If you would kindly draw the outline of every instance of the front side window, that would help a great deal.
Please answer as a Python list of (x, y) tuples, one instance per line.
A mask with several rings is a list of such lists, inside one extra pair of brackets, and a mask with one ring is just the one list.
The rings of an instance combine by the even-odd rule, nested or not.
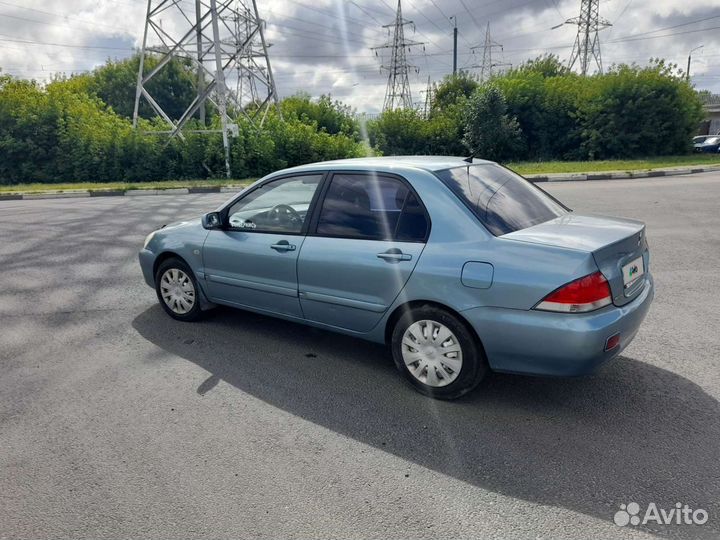
[(370, 174), (335, 174), (325, 197), (318, 221), (317, 230), (318, 235), (361, 239), (421, 242), (426, 238), (429, 222), (424, 209), (416, 197), (403, 182), (396, 178)]
[(232, 205), (228, 213), (228, 221), (231, 228), (248, 231), (275, 233), (300, 233), (307, 217), (311, 202), (322, 178), (321, 174), (305, 175), (271, 181), (256, 189)]
[(495, 164), (488, 163), (460, 167), (439, 171), (435, 173), (473, 212), (492, 234), (498, 236), (536, 225), (566, 214), (569, 210), (547, 193), (510, 170)]

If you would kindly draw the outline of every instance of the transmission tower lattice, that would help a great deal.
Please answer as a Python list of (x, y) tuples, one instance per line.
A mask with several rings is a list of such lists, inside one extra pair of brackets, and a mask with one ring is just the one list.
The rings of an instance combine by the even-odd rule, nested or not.
[(599, 37), (597, 32), (613, 25), (608, 21), (599, 16), (599, 0), (581, 0), (581, 8), (579, 17), (568, 19), (565, 23), (579, 26), (573, 49), (569, 62), (569, 68), (573, 69), (576, 63), (579, 63), (580, 71), (581, 75), (587, 75), (590, 62), (594, 59), (596, 65), (599, 73), (603, 72)]
[(424, 93), (423, 108), (423, 117), (428, 119), (431, 110), (433, 97), (433, 90), (430, 75), (427, 78), (427, 85), (425, 90), (420, 93)]
[[(229, 136), (237, 132), (237, 120), (242, 114), (254, 123), (262, 124), (269, 107), (279, 105), (264, 33), (264, 22), (260, 18), (255, 0), (148, 0), (136, 90), (133, 124), (137, 128), (141, 98), (168, 124), (168, 130), (159, 132), (183, 138), (183, 130), (191, 119), (197, 115), (203, 128), (195, 131), (206, 133), (221, 132), (225, 151), (226, 173), (230, 175)], [(151, 93), (151, 81), (174, 59), (180, 59), (190, 63), (196, 75), (196, 95), (177, 118), (171, 117)], [(206, 122), (205, 115), (208, 102), (216, 106), (220, 119), (221, 129), (205, 129)]]
[(486, 28), (484, 44), (471, 47), (471, 51), (474, 52), (479, 49), (482, 49), (482, 60), (481, 64), (470, 66), (472, 68), (480, 69), (479, 79), (481, 83), (488, 80), (492, 77), (493, 67), (509, 66), (510, 64), (503, 62), (499, 62), (493, 61), (493, 49), (499, 49), (502, 53), (503, 45), (493, 40), (490, 31), (490, 24), (488, 21)]
[(419, 73), (419, 69), (415, 66), (408, 63), (405, 52), (413, 46), (423, 46), (424, 51), (424, 43), (405, 39), (404, 34), (404, 27), (408, 25), (414, 27), (414, 23), (403, 18), (402, 13), (401, 0), (398, 1), (395, 23), (382, 26), (390, 32), (392, 28), (392, 33), (388, 40), (385, 44), (372, 48), (377, 56), (378, 50), (391, 49), (391, 60), (389, 65), (382, 65), (381, 69), (388, 71), (388, 80), (384, 103), (383, 111), (401, 108), (412, 109), (413, 104), (409, 79), (409, 71)]

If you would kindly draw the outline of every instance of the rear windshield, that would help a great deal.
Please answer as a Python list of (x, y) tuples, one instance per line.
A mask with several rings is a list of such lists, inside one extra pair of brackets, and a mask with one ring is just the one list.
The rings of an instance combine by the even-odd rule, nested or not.
[(515, 173), (498, 165), (489, 163), (465, 166), (439, 171), (435, 173), (475, 214), (491, 233), (498, 236), (529, 227), (550, 220), (568, 213), (569, 209), (542, 190)]

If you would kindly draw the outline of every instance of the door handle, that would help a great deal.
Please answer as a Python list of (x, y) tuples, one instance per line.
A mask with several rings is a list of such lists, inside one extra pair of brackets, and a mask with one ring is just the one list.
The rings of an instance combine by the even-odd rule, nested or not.
[(377, 254), (377, 257), (382, 259), (387, 262), (391, 262), (408, 261), (412, 259), (412, 255), (403, 253), (400, 249), (392, 248), (384, 252)]
[(293, 251), (297, 248), (294, 244), (290, 244), (287, 240), (282, 240), (277, 243), (270, 246), (272, 250), (273, 249), (279, 252), (284, 252)]

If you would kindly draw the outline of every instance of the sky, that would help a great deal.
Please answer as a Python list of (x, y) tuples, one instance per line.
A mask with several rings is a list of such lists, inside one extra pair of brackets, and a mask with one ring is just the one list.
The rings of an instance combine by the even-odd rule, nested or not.
[[(362, 112), (375, 113), (382, 108), (388, 75), (380, 67), (389, 62), (389, 50), (370, 50), (387, 42), (390, 35), (383, 25), (394, 23), (397, 0), (258, 0), (259, 15), (265, 20), (272, 67), (281, 98), (303, 91), (315, 97), (327, 93)], [(493, 48), (493, 62), (516, 65), (543, 54), (553, 53), (568, 61), (578, 27), (571, 25), (554, 27), (579, 14), (581, 0), (402, 0), (403, 18), (414, 23), (405, 26), (405, 38), (423, 44), (410, 47), (407, 53), (408, 61), (415, 66), (410, 75), (413, 100), (422, 103), (429, 76), (433, 82), (452, 72), (453, 16), (458, 26), (458, 67), (475, 73), (482, 59), (482, 49), (473, 52), (472, 47), (482, 45), (488, 22), (493, 41), (503, 46)], [(0, 0), (0, 70), (16, 76), (45, 82), (57, 73), (71, 74), (93, 69), (110, 58), (125, 58), (141, 45), (147, 1), (141, 0)], [(696, 0), (600, 0), (600, 15), (613, 25), (599, 33), (604, 67), (617, 63), (646, 64), (650, 58), (660, 57), (685, 68), (689, 51), (702, 45), (692, 56), (691, 75), (696, 88), (720, 93), (720, 3)], [(173, 25), (169, 14), (164, 26)]]

